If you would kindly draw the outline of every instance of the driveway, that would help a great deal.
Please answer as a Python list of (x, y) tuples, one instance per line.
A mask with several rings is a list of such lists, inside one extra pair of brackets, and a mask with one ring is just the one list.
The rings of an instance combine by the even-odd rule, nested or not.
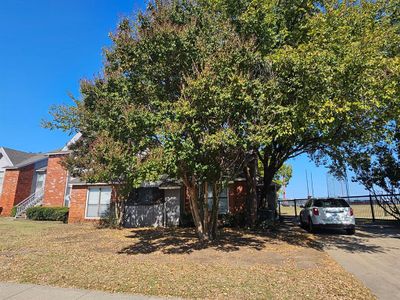
[(379, 299), (400, 299), (400, 227), (388, 224), (371, 224), (357, 225), (357, 230), (355, 236), (349, 236), (333, 232), (322, 232), (317, 234), (318, 239), (322, 242), (326, 251), (340, 264), (349, 272), (352, 273), (366, 285)]

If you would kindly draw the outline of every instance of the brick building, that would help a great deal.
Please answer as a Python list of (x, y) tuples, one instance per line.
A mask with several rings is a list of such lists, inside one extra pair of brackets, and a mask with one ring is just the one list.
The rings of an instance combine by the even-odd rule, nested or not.
[[(78, 133), (63, 149), (43, 154), (28, 153), (0, 147), (0, 216), (10, 216), (12, 208), (16, 205), (20, 207), (19, 212), (23, 212), (28, 207), (38, 205), (53, 207), (69, 206), (69, 223), (92, 221), (99, 220), (110, 208), (116, 197), (115, 187), (106, 183), (89, 183), (83, 182), (77, 178), (72, 178), (62, 164), (62, 158), (69, 154), (69, 146), (81, 137)], [(137, 189), (132, 194), (126, 202), (124, 217), (124, 223), (127, 227), (179, 225), (183, 216), (190, 213), (188, 199), (183, 187), (179, 182), (166, 178), (157, 182), (145, 182)], [(219, 210), (220, 214), (236, 214), (242, 212), (245, 206), (246, 188), (245, 180), (238, 180), (230, 182), (220, 195), (220, 205)], [(211, 204), (211, 191), (209, 191), (209, 201)]]
[(0, 215), (5, 216), (10, 215), (12, 208), (33, 194), (36, 194), (38, 197), (42, 196), (47, 164), (47, 156), (42, 154), (28, 153), (3, 147), (0, 147)]

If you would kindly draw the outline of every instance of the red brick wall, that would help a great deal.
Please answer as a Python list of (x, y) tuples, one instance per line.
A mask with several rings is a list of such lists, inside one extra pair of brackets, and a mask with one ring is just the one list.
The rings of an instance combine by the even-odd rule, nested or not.
[(34, 174), (34, 167), (35, 166), (31, 165), (18, 170), (7, 169), (5, 173), (3, 185), (3, 189), (0, 200), (1, 214), (3, 216), (9, 216), (11, 212), (12, 207), (19, 203), (30, 195), (32, 191), (32, 182)]
[(71, 191), (71, 198), (70, 203), (69, 214), (68, 223), (76, 223), (85, 221), (86, 197), (87, 199), (87, 186), (73, 186), (72, 190)]
[[(238, 181), (231, 183), (228, 186), (229, 199), (228, 197), (229, 205), (229, 212), (233, 214), (238, 213), (244, 211), (245, 207), (246, 199), (246, 182), (244, 181)], [(190, 213), (190, 208), (188, 192), (184, 189), (185, 190), (184, 197), (184, 209), (186, 213)]]
[(244, 181), (238, 181), (231, 184), (229, 184), (229, 212), (233, 214), (235, 214), (241, 212), (245, 210), (246, 196), (246, 182)]
[(67, 176), (67, 171), (60, 163), (65, 154), (60, 155), (51, 155), (48, 160), (47, 170), (43, 203), (44, 206), (64, 206), (64, 198), (66, 186)]

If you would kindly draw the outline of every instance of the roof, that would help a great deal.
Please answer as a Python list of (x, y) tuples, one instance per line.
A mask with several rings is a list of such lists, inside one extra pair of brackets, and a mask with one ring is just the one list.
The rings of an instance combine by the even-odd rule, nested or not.
[(5, 147), (1, 147), (11, 163), (11, 165), (6, 167), (11, 168), (19, 168), (35, 163), (44, 159), (46, 159), (46, 157), (44, 154), (30, 153), (17, 150)]
[(47, 156), (43, 154), (37, 154), (23, 161), (18, 164), (15, 165), (14, 168), (20, 168), (28, 165), (33, 164), (42, 160), (47, 159)]
[(62, 151), (68, 151), (71, 145), (72, 145), (80, 139), (82, 135), (79, 131), (78, 133), (75, 134), (61, 150)]
[(9, 148), (3, 147), (3, 149), (6, 154), (13, 165), (14, 166), (20, 163), (25, 160), (30, 158), (36, 154), (32, 153), (29, 153), (13, 149)]

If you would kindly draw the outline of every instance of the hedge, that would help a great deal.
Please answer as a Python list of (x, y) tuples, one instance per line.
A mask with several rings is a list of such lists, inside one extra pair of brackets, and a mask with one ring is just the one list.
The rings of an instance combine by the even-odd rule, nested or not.
[(35, 207), (32, 207), (27, 209), (26, 214), (27, 218), (32, 220), (51, 221), (58, 221), (67, 222), (69, 209), (66, 207), (46, 207), (39, 206)]
[(15, 217), (16, 215), (17, 210), (16, 206), (14, 206), (11, 211), (10, 215), (11, 217)]

